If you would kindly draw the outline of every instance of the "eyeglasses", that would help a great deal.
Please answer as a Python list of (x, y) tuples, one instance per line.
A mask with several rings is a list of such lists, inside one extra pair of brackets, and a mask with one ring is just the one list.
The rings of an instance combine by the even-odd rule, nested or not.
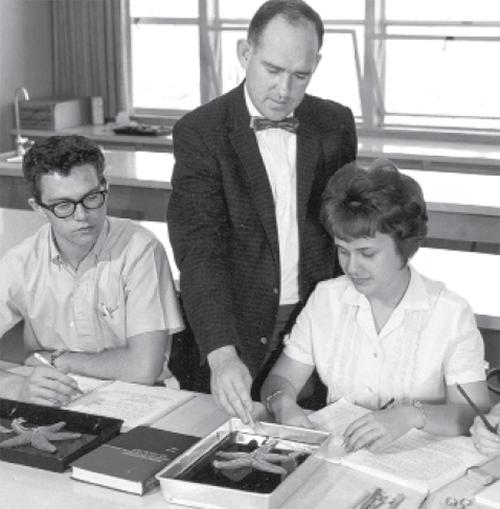
[(37, 199), (36, 202), (42, 207), (52, 212), (57, 218), (64, 219), (73, 215), (78, 204), (81, 204), (85, 209), (90, 210), (101, 208), (104, 205), (108, 191), (107, 189), (89, 193), (77, 201), (67, 200), (51, 205), (46, 205)]

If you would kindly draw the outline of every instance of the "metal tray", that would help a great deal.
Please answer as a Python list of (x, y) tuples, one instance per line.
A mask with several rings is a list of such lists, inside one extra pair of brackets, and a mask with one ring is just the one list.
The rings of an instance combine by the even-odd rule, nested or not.
[[(258, 422), (255, 430), (245, 425), (238, 419), (232, 418), (211, 433), (176, 459), (156, 475), (159, 481), (164, 498), (170, 503), (179, 503), (195, 507), (208, 507), (227, 508), (244, 507), (250, 509), (273, 509), (279, 507), (305, 480), (322, 462), (314, 456), (322, 447), (327, 447), (326, 443), (330, 435), (326, 432), (280, 425), (262, 422)], [(212, 462), (218, 451), (238, 447), (244, 448), (252, 441), (256, 441), (258, 446), (271, 441), (274, 445), (273, 451), (277, 450), (286, 453), (295, 453), (300, 458), (298, 466), (286, 476), (275, 474), (262, 474), (250, 468), (248, 476), (265, 476), (265, 480), (256, 488), (243, 485), (252, 483), (237, 479), (223, 480), (219, 469), (213, 467)]]

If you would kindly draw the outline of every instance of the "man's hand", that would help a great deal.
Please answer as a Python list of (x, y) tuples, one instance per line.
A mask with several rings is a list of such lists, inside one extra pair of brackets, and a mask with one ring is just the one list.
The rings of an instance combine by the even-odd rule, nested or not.
[(344, 440), (346, 451), (351, 452), (365, 447), (374, 452), (378, 452), (384, 449), (394, 441), (405, 434), (412, 427), (411, 412), (413, 408), (402, 406), (391, 409), (376, 411), (367, 414), (357, 419), (347, 427), (344, 436)]
[[(488, 430), (479, 416), (477, 416), (470, 430), (473, 442), (477, 449), (483, 454), (490, 456), (500, 455), (500, 435), (493, 433)], [(494, 426), (500, 427), (500, 415), (489, 414), (487, 417), (488, 421)]]
[(223, 408), (229, 414), (239, 417), (245, 424), (249, 424), (249, 419), (248, 414), (252, 412), (252, 402), (250, 394), (252, 382), (252, 378), (248, 369), (243, 363), (237, 354), (233, 346), (228, 345), (217, 349), (209, 353), (207, 358), (211, 371), (211, 392), (217, 404)]
[(62, 406), (68, 404), (74, 396), (78, 395), (76, 382), (71, 378), (65, 374), (54, 368), (44, 367), (35, 367), (31, 375), (23, 378), (20, 383), (19, 399), (30, 403), (40, 404), (48, 406)]

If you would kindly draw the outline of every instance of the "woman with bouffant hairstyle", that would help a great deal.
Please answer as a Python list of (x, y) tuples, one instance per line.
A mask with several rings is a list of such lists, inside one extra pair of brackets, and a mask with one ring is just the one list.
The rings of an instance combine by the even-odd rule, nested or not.
[(322, 223), (335, 244), (344, 276), (318, 283), (290, 334), (284, 341), (284, 350), (263, 386), (262, 400), (279, 423), (311, 427), (311, 423), (295, 400), (315, 368), (328, 390), (327, 404), (342, 398), (372, 410), (349, 425), (345, 431), (344, 442), (348, 451), (366, 447), (373, 451), (380, 451), (414, 427), (436, 434), (457, 435), (466, 432), (473, 420), (473, 413), (455, 386), (460, 383), (480, 408), (487, 409), (490, 405), (485, 379), (484, 347), (471, 310), (466, 301), (439, 282), (427, 279), (408, 263), (425, 238), (427, 231), (427, 211), (421, 188), (416, 181), (400, 172), (392, 162), (381, 158), (365, 169), (355, 162), (344, 166), (331, 177), (323, 194), (321, 213)]

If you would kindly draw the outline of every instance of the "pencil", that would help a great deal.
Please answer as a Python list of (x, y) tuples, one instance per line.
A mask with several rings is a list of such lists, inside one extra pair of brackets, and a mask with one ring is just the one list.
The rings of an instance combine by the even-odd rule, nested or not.
[[(39, 353), (37, 351), (35, 354), (34, 352), (34, 357), (44, 365), (46, 366), (57, 370), (57, 368), (52, 364), (44, 357)], [(82, 395), (85, 393), (76, 385), (76, 386), (75, 390)]]
[(471, 399), (464, 389), (462, 388), (460, 384), (455, 384), (462, 395), (473, 409), (475, 412), (481, 419), (488, 430), (493, 433), (497, 435), (497, 427), (492, 425), (487, 419), (486, 417)]

